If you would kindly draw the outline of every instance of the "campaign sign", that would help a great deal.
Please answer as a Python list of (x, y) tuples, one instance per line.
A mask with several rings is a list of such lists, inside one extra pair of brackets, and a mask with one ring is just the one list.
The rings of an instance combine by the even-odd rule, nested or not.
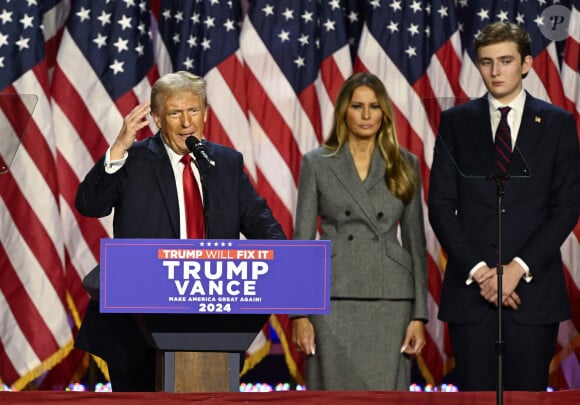
[(107, 313), (184, 313), (207, 314), (225, 313), (238, 314), (324, 314), (330, 312), (330, 241), (254, 240), (101, 239), (100, 310)]

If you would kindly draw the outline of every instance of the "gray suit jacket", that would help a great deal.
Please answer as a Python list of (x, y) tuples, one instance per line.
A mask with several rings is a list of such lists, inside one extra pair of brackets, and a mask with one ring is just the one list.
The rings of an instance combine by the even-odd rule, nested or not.
[[(335, 155), (321, 147), (303, 155), (299, 189), (294, 239), (315, 239), (317, 230), (317, 215), (321, 218), (321, 240), (332, 240), (331, 297), (336, 298), (377, 299), (405, 299), (414, 300), (412, 318), (427, 320), (427, 292), (426, 251), (421, 192), (422, 186), (418, 187), (415, 197), (409, 204), (405, 205), (391, 194), (385, 183), (385, 163), (376, 147), (374, 152), (368, 177), (364, 181), (360, 180), (348, 147), (343, 147)], [(402, 246), (397, 237), (397, 226), (400, 222)], [(411, 155), (416, 167), (417, 159)]]

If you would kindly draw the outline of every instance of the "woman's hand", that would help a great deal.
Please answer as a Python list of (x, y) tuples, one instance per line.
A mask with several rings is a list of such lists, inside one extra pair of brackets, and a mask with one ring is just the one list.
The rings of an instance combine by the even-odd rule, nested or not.
[(412, 320), (409, 324), (407, 328), (406, 335), (400, 352), (411, 356), (415, 356), (420, 354), (425, 344), (424, 322), (419, 320)]
[(308, 355), (315, 355), (315, 334), (313, 326), (310, 321), (307, 317), (300, 317), (298, 318), (293, 318), (292, 338), (292, 342), (297, 346), (298, 350)]

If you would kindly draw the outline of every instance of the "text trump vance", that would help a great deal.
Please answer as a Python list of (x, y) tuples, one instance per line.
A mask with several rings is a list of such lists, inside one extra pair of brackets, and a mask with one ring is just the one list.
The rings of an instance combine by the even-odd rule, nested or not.
[(268, 263), (260, 261), (254, 261), (250, 262), (244, 261), (237, 263), (233, 261), (207, 261), (203, 262), (193, 261), (165, 260), (161, 263), (167, 271), (167, 278), (174, 281), (178, 294), (182, 296), (187, 294), (192, 295), (226, 295), (236, 296), (241, 295), (252, 296), (256, 295), (256, 284), (258, 279), (269, 271)]

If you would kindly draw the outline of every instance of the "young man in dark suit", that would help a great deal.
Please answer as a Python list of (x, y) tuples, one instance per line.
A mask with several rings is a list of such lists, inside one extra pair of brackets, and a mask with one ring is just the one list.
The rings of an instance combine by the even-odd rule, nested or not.
[[(514, 23), (496, 22), (485, 27), (475, 40), (478, 68), (488, 92), (485, 96), (442, 112), (431, 172), (429, 198), (429, 219), (437, 237), (448, 256), (440, 303), (439, 318), (448, 322), (455, 360), (457, 383), (460, 390), (495, 390), (497, 380), (496, 344), (498, 333), (498, 295), (501, 293), (503, 349), (503, 381), (505, 389), (539, 391), (547, 388), (549, 364), (555, 349), (559, 322), (570, 318), (570, 307), (562, 265), (560, 247), (578, 221), (580, 206), (580, 157), (577, 128), (571, 113), (533, 97), (523, 89), (523, 79), (532, 67), (530, 36)], [(485, 176), (493, 174), (505, 175), (502, 203), (502, 291), (497, 292), (498, 234), (497, 185)]]
[[(120, 133), (110, 148), (89, 172), (77, 191), (76, 208), (83, 215), (91, 217), (105, 217), (114, 210), (113, 230), (115, 238), (181, 238), (238, 239), (242, 233), (247, 239), (286, 239), (283, 231), (264, 200), (258, 195), (244, 172), (243, 156), (235, 150), (203, 140), (207, 110), (206, 85), (203, 78), (187, 72), (175, 72), (161, 77), (152, 88), (151, 101), (139, 105), (126, 116)], [(131, 315), (119, 314), (100, 314), (98, 303), (91, 300), (75, 343), (76, 347), (100, 356), (107, 362), (114, 391), (155, 391), (155, 350), (148, 345)], [(197, 188), (203, 201), (203, 213), (198, 221), (190, 218), (182, 180), (186, 176), (182, 159), (191, 153), (185, 140), (194, 136), (207, 147), (207, 152), (215, 161), (215, 166), (202, 168), (205, 162), (187, 162), (193, 171), (192, 189)], [(136, 133), (149, 124), (146, 117), (150, 112), (159, 130), (158, 134), (136, 143)], [(189, 234), (187, 229), (194, 221), (203, 222), (196, 237)]]

